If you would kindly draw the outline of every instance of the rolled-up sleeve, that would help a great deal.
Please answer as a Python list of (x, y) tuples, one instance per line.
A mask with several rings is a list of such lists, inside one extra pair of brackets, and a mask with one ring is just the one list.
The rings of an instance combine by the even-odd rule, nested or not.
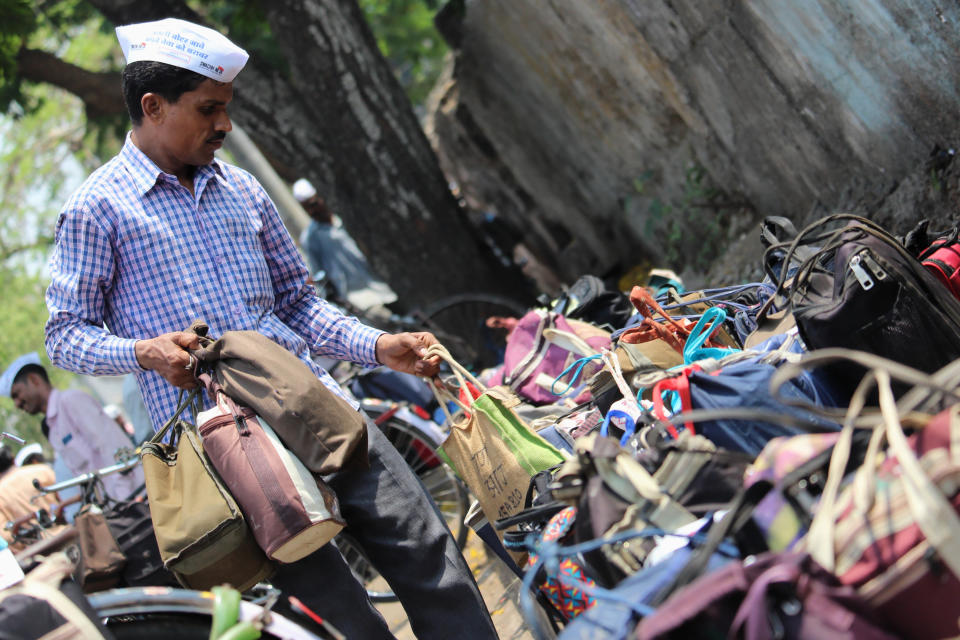
[(263, 192), (261, 239), (271, 274), (275, 298), (274, 311), (281, 320), (306, 340), (312, 354), (326, 356), (376, 367), (376, 343), (383, 331), (363, 324), (357, 318), (344, 315), (335, 307), (319, 297), (307, 281), (308, 272), (303, 260), (269, 197)]
[(136, 340), (123, 338), (111, 334), (104, 326), (104, 301), (114, 276), (115, 263), (109, 236), (87, 208), (68, 204), (58, 218), (54, 246), (49, 265), (51, 281), (46, 293), (46, 301), (50, 314), (45, 329), (45, 345), (49, 358), (54, 365), (77, 373), (97, 375), (119, 375), (143, 370), (137, 364), (134, 348)]

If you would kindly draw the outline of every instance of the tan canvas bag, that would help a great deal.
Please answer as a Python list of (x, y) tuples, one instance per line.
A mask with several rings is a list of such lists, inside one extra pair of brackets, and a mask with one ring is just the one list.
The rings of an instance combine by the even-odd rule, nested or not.
[[(196, 589), (207, 589), (226, 582), (242, 592), (270, 576), (273, 566), (256, 543), (236, 502), (205, 455), (194, 426), (175, 419), (196, 397), (195, 391), (181, 404), (173, 418), (149, 441), (142, 446), (141, 455), (151, 516), (161, 556), (165, 565), (185, 587)], [(170, 444), (162, 441), (168, 432), (172, 432)]]

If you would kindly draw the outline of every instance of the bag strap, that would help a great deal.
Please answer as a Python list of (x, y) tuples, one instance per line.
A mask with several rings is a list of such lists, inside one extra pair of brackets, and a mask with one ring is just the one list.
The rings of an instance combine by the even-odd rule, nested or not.
[(185, 401), (183, 392), (180, 393), (180, 403), (172, 416), (163, 426), (148, 442), (153, 443), (160, 443), (163, 439), (168, 431), (177, 421), (179, 417), (198, 397), (199, 392), (198, 389), (194, 389), (187, 395)]
[[(455, 360), (446, 347), (438, 343), (427, 348), (425, 358), (436, 356), (448, 364), (461, 389), (468, 389), (467, 381), (472, 382), (481, 393), (486, 393), (489, 389), (484, 385), (463, 366)], [(450, 425), (454, 427), (454, 419), (447, 406), (447, 402), (452, 402), (465, 412), (469, 412), (472, 402), (468, 391), (468, 403), (463, 402), (444, 387), (439, 387), (436, 380), (428, 382), (430, 387), (436, 399), (447, 418)]]
[[(872, 498), (866, 494), (875, 488), (876, 454), (885, 436), (890, 453), (896, 457), (901, 469), (901, 478), (911, 513), (930, 544), (955, 575), (960, 577), (960, 519), (951, 504), (925, 473), (906, 439), (901, 422), (901, 412), (915, 407), (931, 389), (957, 397), (957, 389), (947, 389), (936, 380), (947, 369), (953, 369), (954, 362), (932, 376), (872, 356), (861, 360), (875, 361), (876, 367), (868, 371), (852, 397), (842, 433), (831, 458), (828, 479), (812, 524), (804, 542), (805, 547), (816, 561), (830, 571), (835, 569), (834, 533), (837, 498), (849, 456), (851, 440), (856, 416), (863, 412), (867, 393), (876, 387), (879, 395), (880, 411), (879, 421), (874, 417), (874, 428), (882, 433), (871, 438), (868, 455), (854, 482), (855, 506), (866, 509)], [(925, 389), (913, 389), (901, 399), (899, 407), (893, 395), (892, 378), (912, 380), (920, 378), (916, 385)], [(951, 442), (960, 427), (951, 417)]]

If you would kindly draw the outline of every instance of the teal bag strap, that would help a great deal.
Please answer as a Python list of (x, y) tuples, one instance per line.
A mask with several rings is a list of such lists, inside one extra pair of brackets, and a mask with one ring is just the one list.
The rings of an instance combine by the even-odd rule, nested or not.
[[(584, 367), (589, 361), (594, 360), (601, 359), (602, 355), (595, 355), (582, 357), (574, 361), (568, 366), (556, 377), (551, 385), (550, 391), (555, 395), (562, 396), (569, 393), (580, 376)], [(566, 388), (562, 391), (556, 391), (556, 386), (573, 368), (575, 370), (568, 383)]]
[(723, 348), (703, 347), (704, 343), (721, 327), (727, 316), (724, 309), (717, 307), (710, 307), (701, 317), (692, 330), (684, 345), (683, 353), (685, 365), (707, 358), (719, 359), (738, 351), (737, 349)]

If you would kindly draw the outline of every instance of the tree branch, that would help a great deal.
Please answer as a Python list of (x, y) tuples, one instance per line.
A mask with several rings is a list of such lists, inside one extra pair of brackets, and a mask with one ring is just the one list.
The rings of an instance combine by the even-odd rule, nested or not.
[(80, 98), (84, 103), (87, 113), (90, 118), (119, 115), (126, 112), (120, 89), (120, 74), (116, 72), (92, 72), (62, 60), (50, 53), (41, 50), (22, 48), (18, 54), (17, 59), (20, 75), (25, 79), (36, 82), (46, 82), (66, 90)]

